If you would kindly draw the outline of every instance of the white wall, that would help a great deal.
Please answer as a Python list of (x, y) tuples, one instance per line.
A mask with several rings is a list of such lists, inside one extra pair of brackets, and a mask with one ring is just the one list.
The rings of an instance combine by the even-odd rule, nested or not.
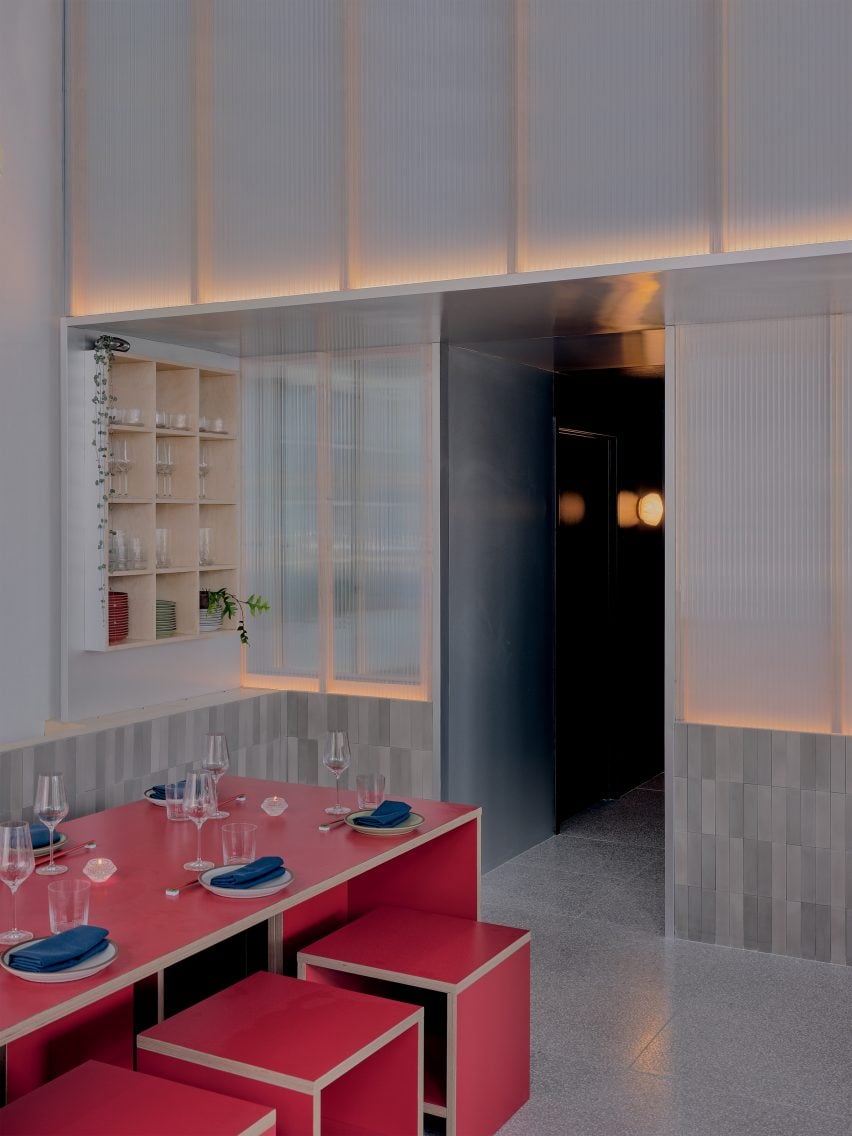
[(58, 710), (60, 514), (59, 449), (59, 319), (63, 305), (62, 179), (62, 6), (59, 0), (0, 0), (0, 146), (2, 150), (0, 188), (0, 577), (4, 606), (0, 641), (0, 742), (42, 733), (44, 721)]

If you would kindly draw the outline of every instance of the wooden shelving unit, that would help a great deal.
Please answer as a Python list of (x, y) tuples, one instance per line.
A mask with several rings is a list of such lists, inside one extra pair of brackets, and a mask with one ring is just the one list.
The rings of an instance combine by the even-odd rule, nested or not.
[[(96, 597), (92, 589), (87, 598), (86, 645), (89, 650), (110, 651), (234, 633), (226, 624), (222, 631), (201, 632), (199, 626), (199, 592), (224, 587), (238, 593), (240, 554), (239, 372), (189, 367), (168, 362), (117, 355), (110, 374), (111, 409), (120, 418), (109, 426), (109, 451), (116, 440), (126, 441), (132, 463), (127, 473), (127, 497), (120, 494), (121, 477), (113, 479), (107, 508), (108, 532), (123, 531), (129, 547), (134, 537), (141, 541), (145, 563), (121, 565), (110, 559), (108, 537), (102, 551), (97, 550), (97, 517), (94, 540), (88, 541), (99, 558), (86, 577), (98, 581)], [(129, 631), (127, 639), (111, 646), (108, 642), (106, 609), (101, 588), (128, 593)], [(177, 632), (167, 638), (156, 637), (156, 601), (170, 600), (176, 603)], [(171, 495), (157, 468), (158, 442), (167, 442), (172, 450)], [(170, 564), (157, 565), (157, 528), (169, 531)], [(208, 528), (211, 563), (200, 563), (200, 532)], [(157, 425), (158, 412), (185, 416), (181, 427)], [(203, 445), (207, 457), (206, 494), (198, 468)], [(202, 419), (221, 423), (220, 431), (198, 429)], [(131, 425), (119, 420), (128, 411), (135, 411)]]

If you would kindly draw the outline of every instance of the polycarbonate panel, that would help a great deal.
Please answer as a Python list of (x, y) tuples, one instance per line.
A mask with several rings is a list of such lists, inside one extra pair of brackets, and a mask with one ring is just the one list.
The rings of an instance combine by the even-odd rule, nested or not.
[(191, 301), (193, 230), (192, 38), (189, 0), (134, 0), (105, 3), (72, 2), (68, 7), (68, 143), (66, 155), (70, 193), (70, 311), (75, 314), (184, 304)]
[(330, 376), (334, 642), (334, 677), (338, 679), (383, 681), (412, 684), (421, 682), (421, 638), (424, 631), (424, 578), (429, 556), (427, 498), (428, 424), (427, 411), (431, 352), (421, 350), (332, 357)]
[[(837, 442), (834, 467), (835, 491), (835, 520), (837, 527), (837, 555), (835, 563), (837, 582), (835, 597), (837, 624), (841, 632), (837, 663), (839, 670), (837, 686), (840, 693), (839, 720), (836, 727), (840, 733), (852, 734), (852, 315), (847, 314), (841, 317), (835, 317), (837, 382), (840, 404), (839, 413), (840, 423), (835, 435)], [(847, 788), (852, 791), (852, 784)]]
[(852, 6), (848, 0), (749, 0), (728, 4), (728, 200), (727, 247), (734, 250), (852, 238), (852, 68)]
[(505, 273), (510, 212), (511, 48), (511, 5), (505, 0), (371, 0), (351, 7), (347, 38), (350, 66), (350, 232), (349, 284), (358, 286)]
[(831, 406), (828, 317), (679, 328), (676, 341), (678, 503), (676, 525), (678, 552), (680, 672), (684, 718), (691, 721), (816, 731), (832, 729), (831, 555)]
[(521, 117), (519, 268), (531, 270), (708, 252), (716, 194), (714, 68), (717, 55), (713, 4), (699, 0), (528, 0), (523, 65), (528, 85)]
[(340, 288), (343, 256), (343, 102), (341, 84), (342, 23), (340, 0), (213, 0), (209, 27), (198, 32), (210, 36), (209, 105), (200, 107), (199, 250), (199, 300), (206, 301), (325, 291)]
[(243, 366), (244, 414), (244, 575), (246, 591), (263, 595), (271, 604), (270, 614), (252, 622), (249, 665), (251, 672), (278, 675), (317, 676), (320, 668), (317, 454), (317, 411), (318, 363), (315, 356), (301, 359), (245, 360)]

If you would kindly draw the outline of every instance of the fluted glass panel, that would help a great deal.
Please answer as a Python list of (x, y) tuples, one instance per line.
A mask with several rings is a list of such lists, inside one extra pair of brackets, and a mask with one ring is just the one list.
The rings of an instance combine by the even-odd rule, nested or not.
[(206, 37), (210, 38), (209, 76), (199, 78), (209, 97), (199, 104), (199, 297), (201, 301), (325, 291), (340, 288), (343, 252), (343, 102), (341, 87), (342, 18), (340, 0), (215, 0), (210, 6), (210, 27), (198, 27), (201, 56)]
[(802, 730), (830, 731), (832, 719), (831, 557), (831, 406), (828, 318), (811, 318), (680, 328), (676, 340), (678, 491), (677, 531), (680, 610), (680, 669), (684, 716), (687, 720)]
[(421, 629), (423, 621), (424, 575), (428, 554), (426, 500), (427, 429), (425, 413), (429, 356), (420, 351), (334, 356), (331, 365), (331, 436), (334, 646), (334, 678), (346, 680), (379, 680), (409, 684), (421, 682)]
[(509, 217), (510, 151), (511, 30), (510, 5), (504, 0), (370, 0), (350, 7), (347, 40), (350, 63), (350, 226), (349, 281), (353, 286), (492, 274), (506, 272)]
[[(852, 733), (852, 314), (835, 317), (836, 349), (834, 355), (837, 372), (836, 388), (839, 398), (838, 415), (839, 423), (835, 435), (834, 467), (833, 471), (835, 488), (834, 515), (836, 527), (835, 592), (836, 617), (840, 636), (837, 653), (839, 704), (837, 730), (846, 734)], [(852, 792), (852, 781), (847, 789)]]
[(715, 29), (712, 4), (695, 0), (528, 0), (526, 29), (520, 26), (521, 76), (518, 259), (522, 269), (542, 269), (708, 252), (717, 174), (713, 158)]
[(259, 593), (271, 601), (271, 614), (251, 623), (250, 670), (273, 675), (318, 676), (320, 663), (319, 638), (317, 474), (317, 410), (318, 366), (316, 356), (301, 359), (245, 360), (243, 367), (244, 413), (244, 470), (245, 482), (244, 565), (247, 592)]
[(852, 83), (852, 7), (847, 0), (752, 0), (728, 4), (728, 174), (729, 186), (727, 248), (740, 249), (852, 238)]
[(191, 20), (189, 0), (134, 0), (130, 2), (70, 3), (68, 30), (69, 74), (67, 163), (70, 194), (70, 225), (71, 313), (85, 313), (184, 304), (192, 299), (193, 243), (192, 172), (193, 165)]

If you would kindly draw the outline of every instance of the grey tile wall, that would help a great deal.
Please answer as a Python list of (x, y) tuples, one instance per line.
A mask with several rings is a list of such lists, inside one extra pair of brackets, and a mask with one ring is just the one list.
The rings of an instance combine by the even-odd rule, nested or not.
[(852, 964), (852, 737), (677, 723), (675, 729), (673, 796), (675, 934), (680, 937), (836, 963)]
[(0, 752), (0, 814), (30, 817), (37, 774), (60, 770), (65, 776), (73, 817), (137, 799), (150, 784), (182, 776), (199, 756), (204, 734), (224, 731), (228, 736), (233, 771), (241, 775), (314, 784), (334, 784), (321, 762), (319, 739), (328, 730), (347, 730), (353, 754), (352, 768), (341, 779), (341, 787), (354, 786), (355, 770), (377, 770), (386, 774), (389, 794), (431, 798), (433, 781), (432, 703), (288, 692), (266, 691), (203, 709), (180, 711), (131, 725), (108, 728)]

